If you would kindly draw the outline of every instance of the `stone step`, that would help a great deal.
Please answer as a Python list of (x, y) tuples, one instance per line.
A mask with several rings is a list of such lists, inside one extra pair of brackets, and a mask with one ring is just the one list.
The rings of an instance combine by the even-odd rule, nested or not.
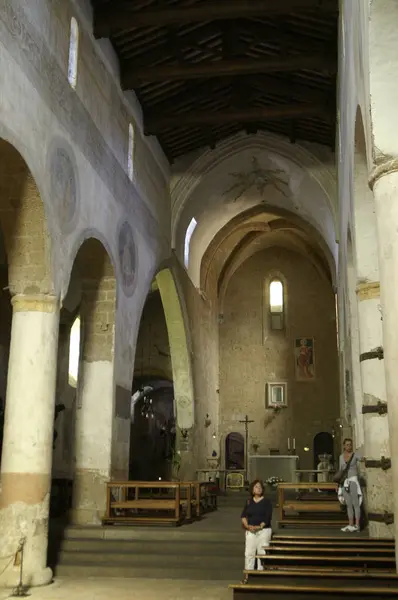
[(175, 540), (196, 541), (206, 542), (207, 541), (220, 541), (220, 537), (224, 541), (232, 544), (237, 543), (242, 543), (244, 538), (242, 530), (238, 523), (239, 518), (230, 520), (230, 529), (226, 528), (221, 531), (214, 528), (207, 530), (203, 528), (204, 523), (195, 523), (191, 525), (182, 526), (178, 528), (152, 527), (137, 527), (115, 526), (111, 527), (91, 526), (82, 527), (76, 526), (68, 526), (61, 532), (56, 533), (58, 538), (60, 536), (66, 540), (74, 539), (97, 540), (136, 540), (171, 541)]
[(178, 540), (171, 541), (169, 540), (109, 540), (75, 539), (66, 539), (61, 542), (60, 547), (60, 552), (122, 552), (120, 553), (128, 552), (134, 554), (180, 555), (212, 556), (215, 557), (226, 555), (233, 556), (242, 556), (244, 545), (244, 539), (241, 535), (239, 542), (235, 543), (215, 541), (206, 541), (200, 540), (196, 541)]
[(142, 553), (99, 551), (61, 551), (58, 555), (58, 565), (68, 564), (75, 565), (83, 564), (88, 565), (100, 565), (131, 566), (132, 568), (145, 567), (152, 568), (160, 563), (170, 568), (180, 569), (189, 568), (193, 568), (216, 571), (220, 569), (243, 569), (243, 550), (240, 555), (230, 556), (226, 554), (216, 557), (215, 556), (180, 554), (168, 554), (167, 557), (161, 555), (150, 553), (146, 554)]
[(76, 579), (92, 577), (143, 578), (154, 579), (172, 579), (226, 581), (226, 585), (232, 582), (241, 580), (242, 574), (242, 566), (237, 569), (230, 568), (220, 569), (207, 569), (195, 567), (171, 568), (164, 566), (158, 566), (153, 558), (153, 565), (144, 567), (134, 567), (126, 565), (122, 566), (121, 565), (87, 564), (81, 563), (75, 564), (64, 563), (57, 566), (54, 574), (59, 577), (72, 577)]

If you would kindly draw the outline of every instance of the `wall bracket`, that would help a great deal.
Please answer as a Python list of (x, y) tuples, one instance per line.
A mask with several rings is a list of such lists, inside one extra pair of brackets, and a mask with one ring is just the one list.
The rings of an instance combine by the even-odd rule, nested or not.
[(366, 360), (375, 359), (381, 360), (384, 359), (384, 351), (383, 347), (379, 346), (368, 352), (363, 352), (365, 353), (360, 354), (360, 362), (362, 362)]
[(391, 468), (391, 458), (387, 458), (383, 456), (382, 456), (380, 460), (367, 459), (365, 460), (365, 464), (366, 468), (380, 468), (384, 471), (385, 471)]
[(379, 401), (376, 405), (363, 405), (362, 408), (362, 414), (377, 413), (381, 415), (387, 414), (388, 410), (388, 408), (387, 403)]
[(368, 513), (367, 517), (369, 521), (384, 523), (387, 525), (390, 525), (394, 523), (394, 513), (385, 512), (383, 513)]

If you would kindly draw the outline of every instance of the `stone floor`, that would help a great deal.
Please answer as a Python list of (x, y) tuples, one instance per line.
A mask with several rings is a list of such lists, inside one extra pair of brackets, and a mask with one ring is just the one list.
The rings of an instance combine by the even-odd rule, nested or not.
[[(233, 596), (225, 581), (219, 582), (176, 580), (161, 579), (157, 580), (133, 579), (113, 579), (91, 578), (80, 580), (69, 578), (59, 578), (52, 585), (42, 588), (36, 588), (29, 591), (32, 600), (108, 600), (114, 596), (119, 600), (230, 600)], [(5, 600), (13, 592), (9, 591), (0, 591), (0, 600)]]

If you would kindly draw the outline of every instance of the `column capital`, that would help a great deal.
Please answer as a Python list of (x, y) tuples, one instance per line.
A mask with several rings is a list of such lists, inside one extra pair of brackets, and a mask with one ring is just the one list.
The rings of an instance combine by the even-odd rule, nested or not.
[(41, 294), (18, 294), (12, 297), (11, 302), (14, 312), (34, 312), (53, 313), (57, 312), (59, 305), (59, 300), (57, 296)]
[(382, 162), (374, 167), (369, 177), (368, 183), (371, 190), (373, 190), (376, 183), (379, 179), (391, 173), (398, 172), (398, 157), (393, 158), (391, 157), (387, 157)]
[(371, 282), (361, 283), (357, 285), (356, 289), (356, 293), (359, 301), (374, 299), (380, 298), (380, 282)]

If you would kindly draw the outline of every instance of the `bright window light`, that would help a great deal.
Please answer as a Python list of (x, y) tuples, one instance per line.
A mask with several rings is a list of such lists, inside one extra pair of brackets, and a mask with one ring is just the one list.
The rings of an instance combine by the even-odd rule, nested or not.
[(80, 353), (80, 346), (81, 326), (80, 317), (77, 317), (74, 322), (72, 326), (70, 334), (69, 353), (69, 384), (74, 387), (78, 386), (77, 385), (79, 367)]
[(186, 231), (184, 249), (184, 264), (186, 268), (188, 268), (189, 260), (190, 244), (191, 238), (197, 225), (197, 222), (195, 218), (192, 218), (190, 223)]
[(270, 283), (270, 313), (283, 313), (283, 287), (282, 282), (278, 280), (275, 280)]
[(130, 123), (129, 126), (128, 152), (128, 176), (131, 182), (134, 178), (134, 148), (135, 134), (134, 127), (132, 123)]
[(78, 56), (79, 34), (79, 28), (76, 19), (72, 16), (70, 27), (69, 59), (68, 62), (68, 80), (72, 88), (76, 89), (77, 77)]

